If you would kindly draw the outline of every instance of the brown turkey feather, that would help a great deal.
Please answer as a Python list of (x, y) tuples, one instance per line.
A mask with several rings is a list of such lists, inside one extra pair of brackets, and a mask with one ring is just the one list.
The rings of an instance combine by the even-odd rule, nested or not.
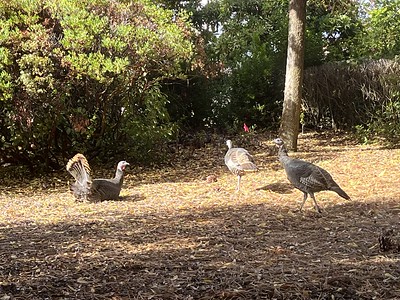
[(79, 153), (72, 158), (68, 161), (66, 168), (69, 173), (77, 180), (81, 174), (87, 174), (88, 178), (87, 178), (90, 182), (90, 176), (91, 170), (88, 162), (86, 158), (83, 154)]
[(253, 158), (250, 153), (246, 150), (242, 148), (232, 148), (232, 141), (227, 139), (226, 143), (228, 147), (228, 151), (225, 155), (225, 163), (228, 168), (234, 175), (238, 176), (237, 188), (235, 189), (238, 191), (240, 190), (240, 186), (241, 176), (245, 175), (248, 172), (254, 172), (258, 170)]

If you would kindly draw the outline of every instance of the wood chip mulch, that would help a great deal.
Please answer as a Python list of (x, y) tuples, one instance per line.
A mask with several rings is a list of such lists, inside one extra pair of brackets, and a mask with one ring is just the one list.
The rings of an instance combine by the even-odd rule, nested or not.
[[(302, 193), (292, 188), (278, 162), (270, 136), (254, 136), (240, 141), (254, 156), (261, 171), (243, 176), (241, 193), (235, 193), (236, 179), (227, 169), (222, 161), (227, 147), (219, 141), (187, 153), (183, 149), (171, 166), (158, 169), (149, 169), (132, 166), (127, 173), (120, 201), (106, 201), (99, 203), (76, 203), (68, 190), (69, 174), (56, 174), (27, 182), (3, 179), (0, 194), (0, 300), (25, 299), (400, 299), (400, 201), (399, 182), (400, 150), (387, 148), (381, 145), (360, 145), (343, 134), (323, 134), (311, 133), (300, 136), (298, 152), (289, 155), (310, 161), (326, 169), (351, 197), (349, 202), (332, 192), (320, 192), (315, 196), (323, 211), (321, 215), (315, 212), (311, 199), (306, 202), (303, 212), (297, 212), (302, 199)], [(111, 177), (114, 170), (101, 170)]]

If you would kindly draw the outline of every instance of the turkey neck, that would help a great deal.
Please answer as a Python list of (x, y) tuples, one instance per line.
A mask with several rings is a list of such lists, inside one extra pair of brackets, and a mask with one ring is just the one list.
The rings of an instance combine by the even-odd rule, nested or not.
[(284, 145), (280, 145), (279, 147), (278, 154), (279, 161), (283, 164), (287, 163), (290, 159), (290, 157), (289, 157), (286, 149)]
[(123, 182), (124, 172), (122, 170), (118, 169), (117, 170), (115, 176), (114, 180), (117, 184), (118, 183), (121, 187)]

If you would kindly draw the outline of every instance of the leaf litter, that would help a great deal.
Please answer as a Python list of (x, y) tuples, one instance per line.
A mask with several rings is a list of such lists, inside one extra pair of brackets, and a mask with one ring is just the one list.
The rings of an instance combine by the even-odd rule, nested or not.
[(202, 148), (190, 149), (190, 153), (178, 153), (171, 165), (157, 169), (131, 168), (127, 173), (120, 201), (106, 201), (98, 203), (76, 203), (68, 190), (68, 173), (52, 174), (52, 178), (41, 178), (29, 181), (2, 180), (0, 203), (0, 299), (396, 299), (400, 293), (399, 219), (400, 215), (399, 174), (400, 149), (387, 149), (381, 145), (359, 145), (346, 135), (311, 133), (299, 136), (299, 152), (288, 154), (312, 162), (327, 169), (353, 200), (347, 202), (332, 192), (321, 192), (315, 195), (324, 213), (316, 214), (311, 201), (307, 201), (302, 213), (297, 211), (302, 199), (302, 193), (294, 189), (288, 182), (277, 158), (275, 149), (268, 134), (239, 136), (233, 139), (236, 145), (246, 147), (253, 155), (261, 171), (243, 176), (241, 193), (235, 193), (236, 179), (226, 168), (223, 161), (226, 147), (220, 138)]

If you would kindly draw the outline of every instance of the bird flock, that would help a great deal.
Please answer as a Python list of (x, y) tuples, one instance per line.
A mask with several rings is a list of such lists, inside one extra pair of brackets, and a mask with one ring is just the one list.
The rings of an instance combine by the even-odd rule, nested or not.
[[(304, 204), (309, 196), (313, 200), (315, 208), (318, 213), (322, 212), (316, 201), (314, 194), (321, 191), (334, 191), (341, 197), (347, 200), (351, 200), (347, 193), (338, 185), (327, 171), (316, 165), (303, 160), (292, 158), (289, 156), (283, 140), (280, 137), (273, 140), (278, 149), (278, 157), (281, 164), (285, 171), (287, 178), (292, 185), (303, 193), (303, 200), (299, 210), (302, 211)], [(87, 200), (91, 201), (118, 200), (123, 182), (124, 174), (126, 167), (130, 165), (125, 161), (120, 161), (117, 166), (116, 175), (111, 179), (91, 179), (91, 170), (88, 162), (83, 154), (79, 153), (68, 161), (66, 168), (69, 173), (74, 177), (75, 181), (70, 187), (77, 201), (83, 201)], [(233, 148), (231, 140), (227, 140), (225, 145), (229, 146), (224, 158), (225, 164), (231, 173), (237, 176), (236, 192), (240, 191), (241, 178), (245, 174), (258, 171), (258, 167), (255, 163), (253, 156), (244, 148)]]

